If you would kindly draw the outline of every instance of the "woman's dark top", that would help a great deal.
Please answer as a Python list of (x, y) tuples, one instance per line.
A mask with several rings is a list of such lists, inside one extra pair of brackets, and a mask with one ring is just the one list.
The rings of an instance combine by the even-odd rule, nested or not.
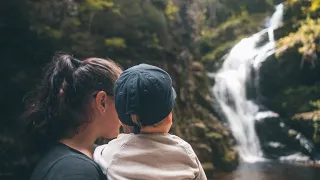
[(56, 143), (51, 149), (40, 161), (34, 170), (30, 180), (106, 180), (106, 176), (102, 172), (98, 165), (91, 159), (82, 153), (65, 145), (61, 143)]

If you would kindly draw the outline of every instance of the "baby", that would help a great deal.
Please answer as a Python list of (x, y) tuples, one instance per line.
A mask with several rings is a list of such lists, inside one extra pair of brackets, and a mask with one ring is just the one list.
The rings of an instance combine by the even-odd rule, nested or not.
[(176, 97), (176, 93), (172, 86), (172, 80), (167, 72), (157, 67), (146, 64), (141, 64), (125, 70), (115, 84), (115, 106), (120, 120), (125, 131), (130, 133), (121, 134), (115, 139), (104, 145), (99, 146), (95, 149), (94, 156), (94, 160), (98, 163), (109, 180), (180, 180), (184, 179), (205, 180), (207, 179), (202, 166), (192, 148), (189, 144), (180, 138), (168, 133), (172, 124), (172, 111)]

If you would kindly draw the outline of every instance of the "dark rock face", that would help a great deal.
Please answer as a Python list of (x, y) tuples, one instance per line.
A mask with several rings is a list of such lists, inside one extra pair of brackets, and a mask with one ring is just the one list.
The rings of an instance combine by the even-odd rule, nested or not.
[[(287, 50), (282, 56), (270, 56), (267, 60), (263, 62), (260, 71), (260, 77), (259, 82), (261, 97), (260, 102), (266, 106), (266, 108), (278, 113), (284, 119), (267, 119), (257, 123), (257, 131), (262, 142), (262, 147), (266, 154), (275, 158), (293, 152), (302, 152), (312, 158), (316, 156), (317, 148), (317, 144), (314, 140), (315, 132), (314, 123), (311, 118), (292, 118), (295, 114), (305, 112), (314, 109), (310, 103), (310, 101), (319, 99), (320, 97), (318, 80), (320, 67), (312, 67), (311, 64), (305, 63), (302, 67), (302, 57), (298, 50), (298, 46)], [(287, 27), (282, 27), (275, 31), (276, 40), (284, 36), (285, 36), (288, 31)], [(266, 132), (266, 128), (270, 129), (271, 133)], [(268, 136), (263, 137), (264, 132)]]
[[(257, 124), (257, 130), (258, 134), (262, 134), (263, 131), (267, 131), (262, 127), (268, 127), (275, 134), (270, 134), (266, 137), (259, 136), (262, 142), (262, 147), (266, 154), (274, 158), (294, 152), (302, 152), (311, 157), (311, 159), (316, 157), (319, 150), (318, 146), (314, 139), (315, 135), (315, 125), (312, 118), (300, 118), (302, 117), (291, 118), (296, 114), (312, 110), (314, 107), (310, 106), (310, 101), (320, 99), (319, 88), (316, 77), (319, 77), (319, 67), (313, 68), (306, 63), (302, 68), (301, 63), (301, 55), (299, 54), (297, 49), (290, 49), (280, 57), (272, 56), (262, 64), (260, 71), (260, 79), (259, 84), (262, 97), (260, 100), (267, 108), (273, 111), (278, 112), (283, 119), (267, 119), (263, 122)], [(281, 35), (281, 30), (277, 33)], [(270, 146), (270, 142), (278, 142), (271, 144)], [(278, 125), (282, 123), (282, 127)]]
[(256, 130), (259, 137), (262, 149), (266, 157), (272, 159), (277, 159), (282, 156), (287, 156), (291, 154), (299, 152), (308, 156), (312, 159), (315, 157), (315, 149), (312, 142), (308, 139), (301, 133), (289, 128), (280, 118), (268, 118), (257, 121), (256, 126)]
[(287, 123), (291, 125), (290, 126), (296, 129), (303, 134), (310, 140), (312, 140), (315, 146), (317, 152), (316, 157), (317, 155), (317, 159), (319, 159), (320, 143), (320, 125), (319, 127), (320, 121), (320, 111), (318, 110), (316, 111), (314, 111), (305, 113), (297, 114), (291, 118), (287, 120)]
[(310, 105), (309, 101), (320, 99), (320, 94), (318, 78), (320, 75), (320, 66), (314, 67), (310, 64), (306, 62), (302, 67), (301, 63), (302, 57), (298, 51), (296, 47), (287, 51), (280, 57), (273, 56), (269, 57), (266, 61), (262, 63), (260, 70), (260, 78), (259, 82), (261, 93), (264, 97), (263, 104), (267, 106), (267, 108), (279, 113), (283, 117), (291, 117), (295, 114), (310, 111), (315, 108)]

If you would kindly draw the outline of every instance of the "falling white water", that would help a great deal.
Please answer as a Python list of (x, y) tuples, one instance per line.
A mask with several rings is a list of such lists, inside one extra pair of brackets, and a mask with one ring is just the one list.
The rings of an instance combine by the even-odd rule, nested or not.
[[(250, 79), (250, 71), (254, 70), (256, 76), (254, 79), (255, 81), (259, 80), (259, 71), (261, 63), (268, 57), (274, 53), (275, 45), (274, 35), (273, 33), (274, 29), (278, 27), (282, 21), (283, 11), (283, 4), (276, 6), (276, 11), (271, 18), (267, 29), (265, 29), (255, 34), (248, 38), (243, 39), (233, 47), (229, 54), (227, 55), (222, 67), (215, 75), (215, 84), (213, 88), (213, 93), (229, 123), (233, 134), (238, 144), (238, 148), (240, 156), (244, 161), (250, 162), (254, 162), (263, 160), (263, 155), (260, 146), (259, 140), (256, 134), (254, 121), (267, 117), (276, 116), (278, 115), (270, 111), (261, 112), (258, 104), (248, 99), (246, 93), (246, 84)], [(257, 45), (265, 36), (266, 34), (268, 38), (268, 41), (262, 45)], [(254, 83), (254, 84), (258, 90), (258, 82)]]

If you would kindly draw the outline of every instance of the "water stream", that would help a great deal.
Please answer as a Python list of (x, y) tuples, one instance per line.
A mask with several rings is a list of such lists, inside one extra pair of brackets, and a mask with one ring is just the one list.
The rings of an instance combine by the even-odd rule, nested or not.
[[(215, 84), (213, 88), (213, 92), (216, 99), (230, 125), (233, 134), (236, 140), (238, 145), (237, 147), (241, 158), (247, 162), (255, 162), (264, 160), (260, 145), (260, 143), (255, 130), (255, 121), (262, 118), (276, 116), (276, 113), (269, 111), (262, 111), (258, 103), (247, 97), (247, 83), (252, 81), (251, 72), (253, 70), (255, 75), (253, 83), (250, 86), (259, 91), (258, 83), (259, 77), (259, 71), (261, 63), (266, 60), (269, 56), (273, 54), (275, 50), (274, 29), (278, 27), (282, 22), (283, 10), (283, 5), (281, 4), (276, 7), (275, 12), (270, 19), (267, 28), (247, 38), (243, 39), (231, 49), (230, 53), (226, 57), (221, 69), (215, 74)], [(267, 34), (267, 41), (263, 43), (260, 42), (266, 39)]]
[(231, 173), (215, 173), (211, 179), (226, 180), (316, 180), (320, 179), (320, 169), (316, 167), (308, 166), (298, 166), (298, 165), (270, 162), (265, 162), (261, 163), (257, 163), (253, 164), (249, 163), (241, 163), (237, 170)]

